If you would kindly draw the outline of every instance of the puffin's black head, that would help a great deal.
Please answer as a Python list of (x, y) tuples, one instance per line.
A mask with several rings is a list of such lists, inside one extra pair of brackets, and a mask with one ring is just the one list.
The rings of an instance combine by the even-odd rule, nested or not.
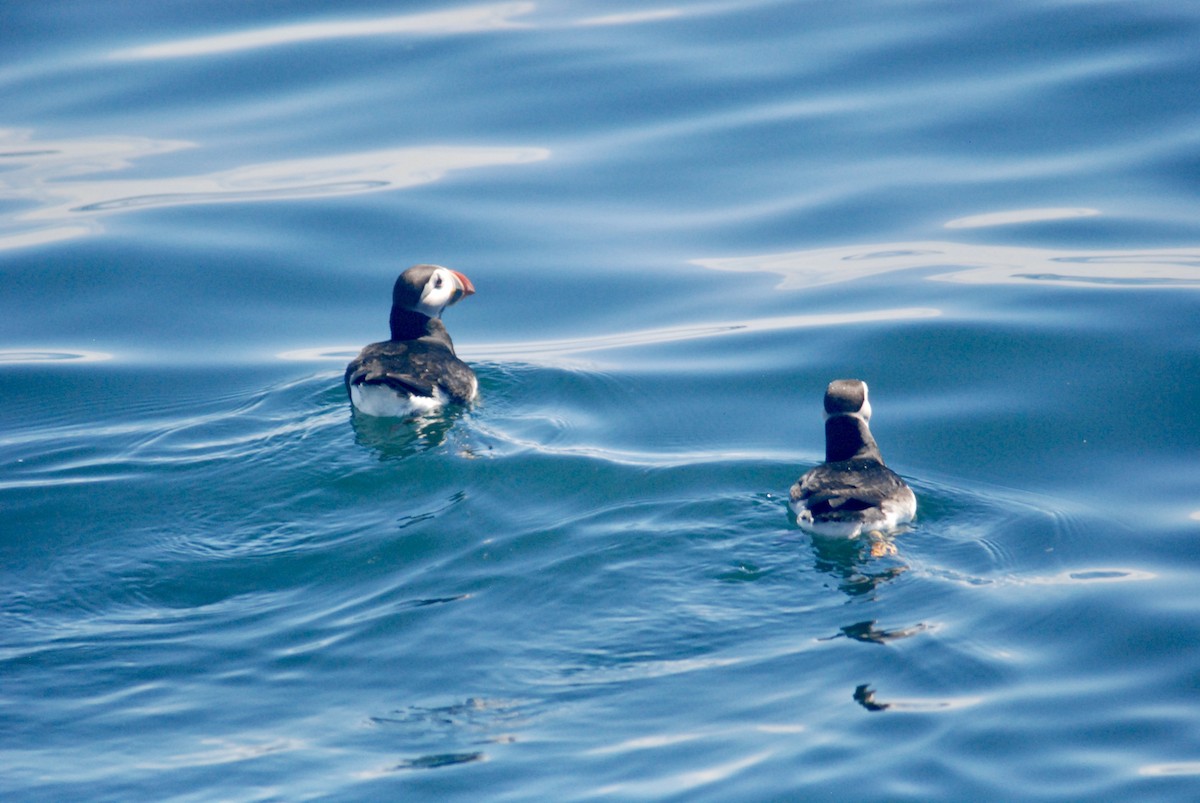
[(472, 282), (463, 274), (441, 266), (426, 264), (421, 264), (409, 268), (397, 278), (393, 292), (393, 310), (402, 309), (419, 313), (431, 318), (439, 318), (446, 307), (475, 292)]
[(838, 415), (853, 415), (861, 417), (864, 422), (869, 421), (871, 414), (871, 408), (868, 398), (868, 389), (865, 382), (855, 379), (841, 379), (832, 381), (828, 386), (824, 398), (824, 408), (826, 418)]

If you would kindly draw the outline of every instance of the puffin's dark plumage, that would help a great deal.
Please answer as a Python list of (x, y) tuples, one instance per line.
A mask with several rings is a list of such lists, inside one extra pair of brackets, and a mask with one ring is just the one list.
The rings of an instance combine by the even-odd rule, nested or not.
[(916, 509), (915, 495), (903, 480), (885, 465), (868, 425), (871, 411), (866, 384), (860, 380), (844, 379), (829, 383), (825, 396), (826, 461), (802, 476), (790, 489), (790, 505), (801, 527), (820, 534), (853, 537), (864, 531), (888, 531), (912, 520)]
[(347, 367), (344, 378), (346, 388), (354, 409), (365, 414), (384, 417), (400, 417), (434, 410), (448, 403), (462, 404), (472, 401), (477, 396), (477, 380), (471, 368), (457, 357), (450, 337), (440, 318), (444, 308), (475, 292), (474, 287), (464, 274), (440, 266), (423, 264), (405, 270), (396, 280), (390, 317), (391, 339), (367, 345)]

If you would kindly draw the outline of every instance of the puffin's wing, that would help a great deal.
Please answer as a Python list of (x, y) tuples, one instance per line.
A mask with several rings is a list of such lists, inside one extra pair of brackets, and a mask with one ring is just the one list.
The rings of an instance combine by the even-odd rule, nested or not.
[(362, 365), (347, 371), (345, 379), (347, 390), (354, 386), (365, 385), (379, 385), (386, 386), (403, 394), (434, 397), (436, 384), (423, 377), (410, 374), (403, 371), (389, 370), (376, 363)]
[(790, 496), (793, 503), (801, 503), (809, 509), (843, 510), (847, 511), (864, 510), (879, 506), (903, 486), (902, 480), (884, 465), (872, 462), (866, 466), (856, 466), (854, 472), (836, 464), (823, 464), (806, 473), (791, 489)]
[(419, 361), (414, 362), (412, 353), (407, 342), (390, 341), (367, 345), (347, 367), (344, 377), (347, 392), (352, 386), (367, 385), (385, 385), (403, 393), (429, 396), (433, 396), (435, 384), (425, 374)]
[(404, 394), (431, 397), (439, 390), (458, 402), (470, 401), (475, 396), (477, 384), (473, 371), (444, 344), (421, 339), (412, 341), (389, 341), (368, 345), (348, 366), (345, 373), (345, 382), (348, 393), (351, 387), (366, 384), (385, 385)]
[(426, 396), (433, 397), (435, 390), (434, 383), (413, 375), (390, 371), (374, 371), (364, 368), (351, 375), (349, 382), (349, 386), (362, 385), (385, 385), (397, 391), (410, 395)]
[(478, 383), (474, 371), (465, 363), (455, 358), (445, 366), (439, 381), (440, 386), (458, 401), (464, 402), (472, 400), (477, 394)]

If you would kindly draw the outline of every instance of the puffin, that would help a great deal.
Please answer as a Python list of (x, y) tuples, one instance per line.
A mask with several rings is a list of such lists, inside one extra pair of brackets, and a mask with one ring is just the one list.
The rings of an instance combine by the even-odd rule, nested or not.
[(916, 497), (901, 477), (886, 466), (868, 425), (871, 414), (867, 383), (857, 379), (837, 379), (828, 385), (824, 399), (826, 450), (825, 462), (804, 474), (790, 489), (789, 504), (801, 528), (820, 535), (854, 538), (863, 533), (888, 533), (911, 521), (916, 514)]
[(478, 395), (478, 381), (472, 369), (457, 357), (451, 338), (440, 318), (445, 308), (476, 292), (473, 284), (464, 274), (439, 265), (418, 264), (402, 272), (394, 284), (390, 317), (390, 339), (365, 346), (345, 370), (344, 382), (353, 409), (362, 414), (379, 417), (404, 417), (434, 412), (449, 404), (468, 404)]

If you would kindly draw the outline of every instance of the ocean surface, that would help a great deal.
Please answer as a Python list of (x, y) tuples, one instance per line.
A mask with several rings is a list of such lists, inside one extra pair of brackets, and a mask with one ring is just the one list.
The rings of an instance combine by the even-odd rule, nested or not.
[[(595, 800), (1196, 800), (1200, 784), (1200, 4), (1141, 0), (605, 2), (127, 2), (46, 0), (0, 6), (0, 798), (6, 801)], [(360, 345), (386, 337), (391, 285), (401, 269), (424, 261), (465, 272), (479, 292), (445, 313), (447, 328), (481, 380), (479, 404), (415, 422), (352, 416), (340, 374)], [(881, 451), (919, 496), (916, 522), (884, 544), (813, 539), (788, 517), (787, 488), (823, 457), (822, 392), (842, 376), (868, 381)]]

